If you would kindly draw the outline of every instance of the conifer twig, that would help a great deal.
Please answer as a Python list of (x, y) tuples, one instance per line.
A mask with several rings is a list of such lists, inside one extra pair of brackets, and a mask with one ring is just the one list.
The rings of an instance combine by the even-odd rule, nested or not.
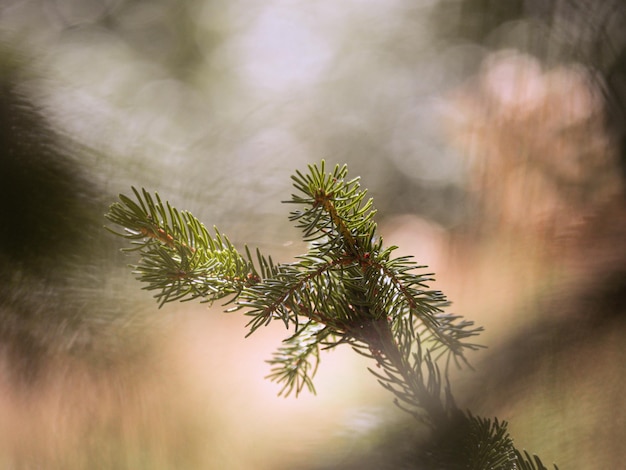
[[(418, 265), (409, 257), (391, 258), (396, 247), (384, 248), (382, 239), (376, 232), (373, 203), (360, 187), (358, 178), (347, 180), (347, 166), (337, 166), (327, 174), (324, 161), (319, 165), (310, 165), (307, 175), (297, 171), (292, 178), (297, 193), (287, 202), (296, 205), (289, 218), (301, 229), (310, 249), (291, 263), (276, 264), (257, 249), (255, 258), (247, 247), (243, 255), (215, 228), (215, 237), (189, 212), (181, 212), (144, 190), (132, 189), (137, 201), (120, 194), (120, 202), (113, 204), (105, 217), (124, 231), (112, 232), (129, 240), (141, 257), (134, 271), (147, 290), (153, 290), (160, 305), (170, 301), (199, 299), (205, 301), (229, 298), (230, 311), (242, 310), (249, 318), (249, 334), (277, 319), (293, 331), (269, 362), (271, 371), (268, 377), (282, 385), (280, 394), (299, 393), (305, 388), (314, 393), (313, 378), (318, 367), (320, 348), (331, 349), (345, 343), (375, 362), (370, 371), (382, 386), (394, 395), (394, 402), (402, 409), (430, 428), (435, 437), (454, 429), (456, 438), (436, 443), (426, 455), (434, 468), (532, 470), (545, 468), (539, 458), (516, 450), (506, 430), (506, 423), (484, 419), (459, 411), (453, 400), (448, 377), (448, 366), (452, 360), (457, 366), (468, 362), (465, 353), (481, 347), (471, 339), (483, 330), (458, 315), (444, 313), (448, 303), (443, 293), (428, 288), (433, 275), (417, 273)], [(446, 363), (443, 372), (437, 362), (443, 359)]]

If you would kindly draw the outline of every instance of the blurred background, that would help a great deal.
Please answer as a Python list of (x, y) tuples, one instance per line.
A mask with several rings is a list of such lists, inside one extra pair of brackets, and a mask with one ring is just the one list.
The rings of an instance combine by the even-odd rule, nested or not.
[(357, 0), (333, 1), (3, 0), (0, 10), (0, 193), (4, 201), (0, 216), (0, 466), (4, 468), (254, 469), (409, 468), (416, 435), (366, 369), (367, 363), (346, 348), (322, 355), (316, 396), (277, 398), (278, 386), (265, 380), (268, 358), (287, 332), (271, 327), (244, 340), (245, 318), (203, 305), (171, 304), (159, 310), (126, 267), (136, 259), (119, 254), (120, 242), (103, 229), (105, 208), (132, 185), (150, 190), (226, 233), (237, 246), (257, 246), (277, 261), (286, 263), (306, 248), (287, 220), (291, 173), (313, 162), (346, 163), (375, 200), (382, 237), (438, 275), (435, 284), (454, 302), (451, 310), (487, 327), (482, 342), (490, 347), (470, 358), (477, 370), (458, 373), (452, 387), (459, 404), (487, 417), (508, 420), (515, 443), (567, 469), (618, 468), (623, 459), (624, 411), (626, 216), (624, 211), (626, 76), (626, 9), (620, 0)]

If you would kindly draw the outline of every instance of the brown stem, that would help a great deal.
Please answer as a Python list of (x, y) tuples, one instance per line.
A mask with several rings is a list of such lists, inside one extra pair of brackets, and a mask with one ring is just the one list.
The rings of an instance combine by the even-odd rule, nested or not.
[(357, 242), (352, 234), (339, 215), (333, 203), (333, 194), (320, 191), (320, 192), (315, 195), (315, 205), (320, 206), (320, 204), (323, 208), (330, 216), (337, 229), (347, 243), (347, 251), (356, 256), (359, 252)]

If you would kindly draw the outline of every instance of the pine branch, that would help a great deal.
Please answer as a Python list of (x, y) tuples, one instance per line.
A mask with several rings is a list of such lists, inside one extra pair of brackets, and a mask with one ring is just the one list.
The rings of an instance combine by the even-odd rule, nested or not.
[[(271, 368), (268, 378), (282, 385), (279, 394), (299, 393), (305, 388), (314, 393), (313, 378), (318, 367), (320, 347), (331, 349), (344, 343), (375, 362), (376, 367), (369, 369), (383, 387), (394, 395), (394, 403), (430, 428), (435, 436), (444, 434), (447, 438), (436, 444), (428, 455), (434, 468), (537, 470), (545, 468), (539, 459), (516, 451), (506, 430), (506, 423), (479, 418), (461, 412), (454, 403), (448, 377), (449, 363), (467, 364), (465, 353), (480, 348), (473, 340), (482, 330), (460, 316), (444, 312), (449, 304), (442, 292), (428, 288), (433, 275), (416, 273), (421, 267), (409, 257), (391, 258), (396, 247), (385, 248), (375, 229), (373, 202), (360, 187), (358, 178), (347, 180), (347, 166), (337, 167), (327, 174), (324, 161), (319, 165), (310, 165), (308, 174), (297, 172), (292, 178), (297, 192), (288, 203), (300, 206), (289, 215), (303, 233), (303, 239), (310, 243), (309, 251), (291, 263), (276, 264), (257, 250), (255, 260), (246, 246), (244, 257), (216, 228), (214, 237), (191, 213), (179, 211), (144, 190), (133, 189), (136, 201), (120, 194), (120, 202), (112, 205), (106, 218), (125, 229), (119, 235), (129, 240), (141, 258), (134, 271), (147, 290), (155, 290), (160, 305), (168, 301), (198, 299), (208, 301), (229, 297), (232, 306), (228, 311), (242, 310), (250, 318), (248, 335), (275, 320), (281, 321), (292, 333), (269, 361)], [(442, 372), (439, 361), (446, 364)]]
[(145, 189), (140, 192), (132, 187), (137, 202), (121, 194), (119, 203), (114, 203), (105, 216), (110, 221), (124, 228), (122, 233), (110, 231), (131, 241), (134, 246), (128, 251), (139, 251), (141, 257), (139, 263), (133, 266), (133, 271), (145, 285), (144, 289), (157, 291), (155, 296), (161, 307), (164, 303), (178, 300), (182, 301), (198, 299), (208, 302), (232, 295), (238, 295), (246, 286), (254, 284), (260, 280), (248, 253), (248, 259), (244, 258), (235, 248), (230, 241), (216, 230), (215, 237), (211, 236), (203, 224), (188, 212), (180, 212), (168, 203), (163, 203), (157, 193), (153, 198)]
[(512, 440), (507, 430), (507, 423), (473, 416), (471, 413), (463, 413), (457, 412), (450, 423), (450, 427), (436, 437), (431, 446), (425, 453), (426, 457), (425, 467), (435, 470), (483, 470), (487, 469), (498, 470), (512, 470), (517, 469), (517, 458)]
[(294, 391), (297, 396), (306, 387), (311, 393), (315, 393), (315, 388), (312, 380), (318, 368), (319, 360), (320, 345), (330, 333), (328, 329), (322, 325), (311, 321), (301, 329), (296, 334), (285, 340), (283, 346), (276, 351), (273, 358), (267, 361), (272, 367), (271, 373), (266, 377), (284, 386), (278, 395), (288, 395)]
[(370, 199), (363, 205), (366, 191), (360, 191), (359, 178), (343, 181), (347, 174), (347, 166), (339, 167), (338, 164), (330, 174), (325, 174), (325, 164), (323, 160), (319, 168), (315, 165), (309, 165), (310, 174), (304, 175), (296, 170), (296, 175), (292, 176), (295, 186), (303, 195), (294, 194), (288, 203), (304, 205), (304, 210), (292, 211), (289, 220), (298, 222), (297, 227), (303, 230), (305, 241), (318, 241), (317, 248), (322, 252), (329, 252), (333, 250), (342, 250), (350, 255), (357, 256), (365, 254), (362, 250), (369, 250), (376, 227), (372, 219), (376, 212), (372, 208), (373, 201)]
[[(518, 450), (514, 449), (516, 460), (517, 467), (513, 467), (516, 469), (523, 470), (548, 470), (548, 469), (537, 455), (531, 455), (524, 449), (523, 454)], [(554, 469), (558, 470), (557, 465), (554, 465)]]

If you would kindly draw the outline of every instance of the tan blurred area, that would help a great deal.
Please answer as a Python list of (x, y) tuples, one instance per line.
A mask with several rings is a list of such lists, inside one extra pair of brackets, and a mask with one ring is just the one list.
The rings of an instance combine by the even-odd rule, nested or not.
[(578, 64), (545, 67), (536, 59), (512, 50), (504, 50), (487, 57), (476, 77), (451, 94), (453, 111), (446, 117), (451, 138), (465, 155), (468, 172), (468, 196), (474, 203), (474, 218), (468, 225), (474, 237), (468, 244), (506, 250), (505, 260), (525, 264), (536, 262), (535, 272), (515, 276), (518, 291), (527, 282), (533, 282), (536, 288), (547, 282), (558, 289), (570, 282), (588, 282), (603, 271), (621, 270), (626, 248), (621, 242), (624, 229), (624, 180), (621, 172), (619, 148), (613, 134), (608, 131), (602, 96), (604, 83)]
[(626, 262), (626, 211), (623, 175), (616, 141), (607, 124), (603, 95), (606, 87), (601, 78), (576, 63), (553, 66), (544, 65), (535, 58), (513, 50), (501, 50), (486, 57), (478, 74), (451, 95), (450, 135), (467, 157), (469, 196), (476, 201), (475, 217), (464, 234), (452, 237), (448, 268), (454, 277), (453, 288), (459, 290), (455, 305), (487, 328), (485, 336), (490, 349), (478, 364), (478, 374), (471, 381), (468, 405), (510, 421), (510, 429), (518, 445), (538, 453), (546, 463), (554, 461), (564, 468), (618, 468), (623, 457), (621, 442), (626, 434), (623, 388), (626, 384), (624, 365)]
[(453, 107), (458, 114), (458, 127), (451, 132), (460, 148), (468, 152), (471, 191), (479, 197), (483, 223), (496, 229), (508, 229), (534, 235), (545, 240), (564, 240), (578, 235), (586, 222), (623, 195), (622, 180), (619, 170), (616, 142), (606, 130), (601, 79), (577, 64), (557, 66), (551, 70), (544, 70), (538, 60), (514, 51), (503, 50), (486, 59), (478, 78), (459, 93)]

